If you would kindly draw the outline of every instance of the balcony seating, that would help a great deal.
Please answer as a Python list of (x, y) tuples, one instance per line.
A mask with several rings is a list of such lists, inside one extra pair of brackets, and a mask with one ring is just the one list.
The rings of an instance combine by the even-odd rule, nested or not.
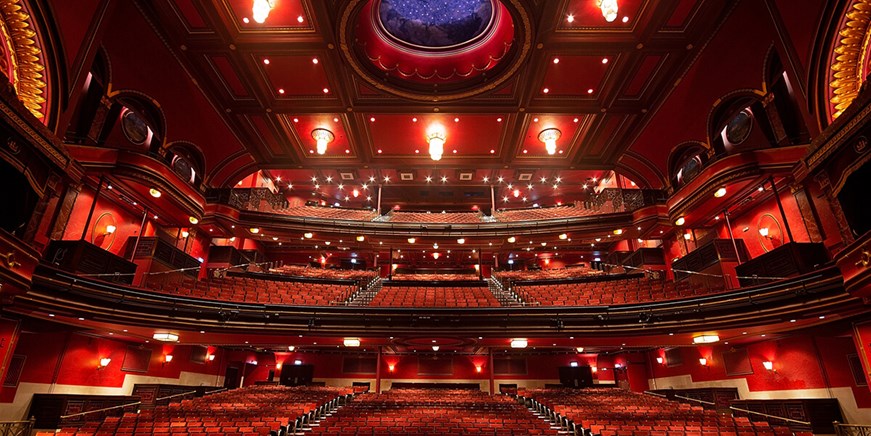
[(355, 400), (321, 422), (318, 427), (313, 427), (311, 433), (317, 435), (377, 435), (400, 434), (476, 435), (556, 435), (557, 431), (551, 429), (548, 423), (535, 417), (532, 413), (512, 398), (505, 396), (490, 396), (483, 392), (472, 390), (446, 389), (395, 389), (381, 394), (368, 393), (356, 396)]
[(677, 435), (700, 436), (751, 436), (756, 435), (775, 436), (774, 430), (765, 422), (751, 422), (746, 418), (736, 418), (726, 415), (720, 415), (714, 410), (705, 410), (700, 407), (668, 400), (663, 398), (612, 388), (595, 388), (582, 390), (572, 389), (541, 389), (518, 392), (522, 396), (534, 399), (556, 413), (573, 421), (576, 426), (581, 427), (601, 436), (668, 436)]
[(482, 222), (482, 214), (479, 212), (443, 212), (439, 213), (421, 212), (409, 212), (391, 211), (385, 221), (401, 223), (433, 223), (456, 224), (478, 224)]
[(510, 222), (535, 221), (574, 218), (590, 216), (600, 214), (596, 211), (579, 205), (566, 205), (553, 207), (505, 210), (494, 212), (493, 216), (497, 222)]
[(283, 265), (283, 266), (270, 269), (269, 272), (297, 277), (303, 277), (329, 279), (347, 279), (356, 280), (359, 282), (367, 283), (377, 277), (378, 273), (372, 270), (329, 269), (297, 265)]
[(712, 294), (721, 292), (723, 288), (705, 287), (684, 282), (665, 282), (643, 278), (632, 278), (619, 280), (577, 282), (573, 283), (530, 285), (519, 284), (514, 287), (515, 292), (528, 303), (546, 306), (594, 306), (630, 304), (679, 299)]
[(322, 306), (337, 304), (343, 302), (356, 290), (356, 286), (352, 284), (331, 284), (257, 279), (253, 278), (228, 276), (224, 278), (214, 278), (197, 282), (189, 281), (172, 284), (154, 284), (153, 290), (162, 293), (178, 296), (232, 302), (286, 305)]
[(573, 267), (569, 268), (547, 269), (538, 270), (508, 271), (495, 272), (492, 276), (504, 284), (508, 280), (547, 280), (568, 279), (580, 277), (587, 277), (600, 275), (604, 275), (603, 271), (592, 269), (585, 267)]
[(350, 393), (349, 389), (313, 387), (253, 386), (219, 393), (158, 407), (152, 410), (144, 410), (140, 413), (127, 413), (120, 417), (108, 417), (100, 422), (87, 423), (80, 428), (63, 428), (59, 434), (82, 436), (86, 435), (157, 436), (175, 436), (216, 434), (238, 436), (253, 436), (266, 435), (287, 425), (298, 417), (343, 394)]
[(398, 274), (396, 273), (392, 275), (391, 280), (398, 281), (472, 281), (480, 279), (476, 273), (461, 274), (449, 273), (414, 273)]
[(409, 286), (384, 286), (373, 299), (369, 306), (388, 307), (460, 307), (464, 308), (487, 307), (500, 307), (499, 302), (486, 286), (474, 287), (469, 286), (461, 287), (431, 287)]
[(283, 209), (274, 209), (274, 212), (279, 214), (305, 218), (312, 218), (332, 220), (363, 221), (371, 221), (379, 215), (376, 210), (358, 209), (353, 209), (313, 206), (293, 206)]

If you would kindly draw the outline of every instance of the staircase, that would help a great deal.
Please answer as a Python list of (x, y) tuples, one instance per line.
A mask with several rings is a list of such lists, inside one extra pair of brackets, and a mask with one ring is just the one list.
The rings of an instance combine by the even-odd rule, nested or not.
[(366, 287), (361, 289), (350, 297), (344, 304), (348, 306), (368, 306), (382, 287), (382, 279), (379, 277), (369, 283)]
[(516, 307), (525, 306), (525, 302), (518, 296), (514, 293), (504, 289), (499, 281), (492, 278), (487, 278), (486, 280), (490, 291), (495, 297), (501, 306), (510, 307)]

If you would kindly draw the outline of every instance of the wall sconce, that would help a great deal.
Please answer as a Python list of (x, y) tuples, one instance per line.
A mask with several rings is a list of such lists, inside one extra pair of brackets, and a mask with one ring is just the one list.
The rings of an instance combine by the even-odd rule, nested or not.
[(577, 361), (571, 361), (570, 363), (570, 367), (578, 367), (579, 365)]
[(171, 362), (173, 359), (173, 355), (169, 354), (168, 354), (164, 356), (164, 365)]
[(433, 254), (432, 252), (432, 257), (436, 260), (440, 257), (440, 253), (436, 252), (434, 252)]
[(411, 237), (407, 239), (407, 242), (410, 244), (414, 244), (416, 242), (416, 238), (412, 237)]
[(516, 241), (516, 237), (512, 236), (511, 236), (506, 239), (506, 241), (509, 243), (515, 243)]
[(685, 218), (684, 217), (680, 217), (675, 220), (675, 225), (678, 226), (683, 226), (685, 222)]
[(541, 131), (538, 136), (538, 139), (545, 144), (546, 151), (550, 155), (554, 155), (557, 150), (556, 142), (561, 136), (561, 131), (556, 128), (549, 128)]
[(322, 155), (325, 154), (328, 144), (332, 142), (335, 138), (334, 134), (330, 131), (326, 129), (320, 128), (312, 130), (311, 135), (316, 141), (316, 149), (317, 153)]
[(760, 236), (771, 239), (771, 237), (769, 233), (769, 228), (765, 227), (759, 228), (759, 231)]
[(614, 366), (615, 370), (617, 370), (623, 368), (623, 365), (620, 363), (615, 363)]
[(298, 359), (296, 360), (294, 360), (294, 365), (298, 365), (296, 366), (302, 365), (302, 361)]
[(183, 230), (181, 233), (182, 238), (188, 238), (190, 234), (187, 230)]
[(395, 368), (395, 364), (388, 364), (388, 368), (389, 372), (394, 372)]
[(215, 359), (215, 355), (213, 354), (208, 354), (206, 358), (207, 361), (214, 361)]
[(110, 364), (111, 360), (111, 358), (106, 357), (102, 357), (99, 362), (99, 367), (98, 365), (97, 369), (102, 369), (106, 367)]
[(698, 359), (701, 366), (707, 366), (708, 362), (708, 359), (703, 357)]
[(596, 366), (591, 366), (591, 372), (593, 373), (597, 373), (598, 369)]
[(685, 240), (690, 240), (692, 237), (691, 233), (685, 233), (684, 232), (683, 237)]
[(110, 224), (106, 226), (105, 235), (108, 235), (106, 236), (113, 234), (116, 230), (116, 226)]
[(773, 362), (771, 361), (763, 361), (762, 363), (764, 368), (769, 371), (774, 371), (773, 364)]
[(477, 373), (481, 373), (482, 371), (482, 366), (478, 365), (476, 367), (476, 371)]
[(440, 124), (437, 123), (430, 126), (427, 130), (426, 135), (426, 139), (429, 145), (429, 153), (432, 160), (439, 161), (442, 157), (444, 150), (444, 146), (446, 139), (446, 133), (444, 127)]
[(282, 367), (282, 363), (278, 362), (277, 364), (276, 362), (275, 368), (280, 370)]
[(252, 17), (256, 23), (264, 23), (268, 16), (270, 12), (274, 6), (274, 0), (254, 0), (252, 10)]
[(664, 362), (664, 358), (662, 357), (656, 357), (656, 360), (658, 364), (663, 364)]
[(576, 347), (577, 354), (578, 353), (583, 353), (585, 349), (584, 347)]
[(439, 351), (440, 347), (441, 346), (435, 345), (433, 345), (432, 348), (433, 351)]

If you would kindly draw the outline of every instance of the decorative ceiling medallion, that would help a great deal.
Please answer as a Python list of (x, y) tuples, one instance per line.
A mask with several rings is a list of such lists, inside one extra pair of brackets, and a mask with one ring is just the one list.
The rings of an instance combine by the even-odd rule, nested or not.
[(450, 101), (470, 97), (498, 89), (514, 74), (530, 52), (532, 31), (529, 14), (519, 0), (443, 0), (431, 1), (413, 0), (401, 2), (396, 0), (351, 0), (339, 21), (339, 35), (341, 51), (355, 72), (376, 89), (412, 100), (434, 102)]
[(871, 0), (853, 0), (839, 26), (834, 49), (831, 55), (828, 88), (829, 110), (832, 120), (836, 119), (855, 99), (868, 71), (868, 61), (869, 39), (871, 35), (869, 31), (869, 21), (871, 21)]
[(7, 75), (15, 89), (19, 99), (32, 114), (44, 122), (46, 118), (48, 89), (45, 79), (46, 73), (45, 61), (34, 22), (25, 5), (21, 0), (0, 0), (0, 53), (0, 70)]

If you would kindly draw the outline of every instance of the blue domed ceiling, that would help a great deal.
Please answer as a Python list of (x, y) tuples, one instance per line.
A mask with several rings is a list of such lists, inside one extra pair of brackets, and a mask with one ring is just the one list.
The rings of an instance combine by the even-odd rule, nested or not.
[(493, 21), (494, 11), (493, 0), (381, 0), (378, 9), (378, 17), (382, 26), (387, 34), (404, 43), (414, 46), (433, 49), (446, 48), (465, 44), (474, 40), (483, 34)]

